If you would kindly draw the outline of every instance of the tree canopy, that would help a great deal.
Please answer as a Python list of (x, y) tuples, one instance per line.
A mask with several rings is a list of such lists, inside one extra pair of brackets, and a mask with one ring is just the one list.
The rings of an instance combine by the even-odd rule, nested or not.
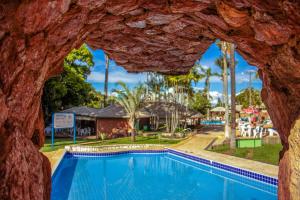
[(193, 110), (195, 110), (202, 113), (202, 114), (206, 114), (207, 110), (207, 108), (211, 108), (211, 104), (209, 99), (208, 99), (206, 94), (202, 92), (199, 91), (195, 93), (190, 104), (190, 108)]
[(121, 86), (122, 90), (116, 90), (114, 91), (118, 94), (116, 99), (115, 100), (125, 109), (129, 116), (129, 123), (131, 127), (132, 131), (131, 132), (132, 137), (132, 141), (135, 141), (135, 122), (137, 117), (137, 113), (138, 111), (141, 107), (145, 97), (145, 88), (141, 85), (140, 85), (136, 87), (132, 90), (130, 90), (126, 84), (122, 82), (117, 83)]
[[(239, 104), (243, 106), (243, 108), (245, 108), (249, 107), (250, 103), (250, 89), (248, 88), (244, 90), (243, 90), (236, 96), (236, 100), (237, 104)], [(252, 105), (257, 106), (261, 106), (262, 102), (260, 94), (260, 91), (253, 88), (251, 88), (251, 97)]]
[(64, 62), (64, 68), (63, 72), (59, 75), (55, 77), (50, 78), (45, 84), (42, 99), (42, 105), (45, 115), (46, 122), (51, 119), (51, 113), (55, 112), (75, 106), (81, 106), (86, 105), (92, 107), (99, 107), (103, 96), (93, 88), (91, 84), (86, 82), (87, 77), (90, 73), (91, 69), (94, 65), (92, 53), (89, 51), (88, 47), (84, 44), (78, 49), (73, 50), (65, 57)]

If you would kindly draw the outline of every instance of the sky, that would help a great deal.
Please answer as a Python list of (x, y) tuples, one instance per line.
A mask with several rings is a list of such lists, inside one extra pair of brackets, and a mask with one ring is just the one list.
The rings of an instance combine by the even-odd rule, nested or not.
[[(146, 81), (146, 77), (145, 73), (128, 73), (122, 66), (118, 66), (115, 62), (111, 60), (109, 68), (108, 88), (109, 94), (113, 89), (117, 89), (118, 87), (116, 83), (119, 81), (126, 83), (131, 89), (138, 84)], [(88, 76), (87, 81), (93, 85), (97, 91), (103, 93), (104, 89), (105, 66), (105, 62), (104, 53), (102, 50), (94, 50), (90, 49), (93, 55), (93, 58), (95, 65), (92, 70), (90, 75)], [(249, 65), (236, 51), (235, 56), (237, 61), (236, 70), (236, 91), (237, 93), (249, 86), (249, 76), (246, 72), (249, 70), (257, 70), (256, 66)], [(203, 67), (209, 67), (213, 70), (211, 71), (220, 73), (221, 71), (218, 66), (215, 65), (214, 62), (221, 54), (220, 50), (214, 42), (203, 55), (199, 61)], [(210, 80), (210, 93), (213, 98), (213, 103), (217, 102), (217, 98), (222, 96), (222, 82), (219, 77), (212, 77)], [(260, 90), (262, 86), (261, 80), (256, 79), (252, 81), (252, 87)], [(204, 80), (201, 80), (195, 87), (194, 85), (195, 90), (204, 88)]]

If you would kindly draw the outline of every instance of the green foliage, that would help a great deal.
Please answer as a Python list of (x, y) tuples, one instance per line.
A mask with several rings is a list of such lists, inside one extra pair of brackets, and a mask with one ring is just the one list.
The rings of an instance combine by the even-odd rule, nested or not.
[[(243, 108), (245, 108), (249, 107), (249, 103), (250, 89), (248, 88), (242, 91), (236, 96), (236, 100), (237, 104), (239, 104), (243, 106)], [(260, 91), (253, 88), (251, 88), (251, 93), (252, 105), (256, 106), (260, 106), (262, 103), (260, 95)]]
[[(224, 78), (223, 76), (224, 70), (224, 61), (223, 56), (219, 56), (215, 61), (215, 63), (214, 61), (215, 65), (219, 67), (221, 71), (221, 73), (220, 77), (223, 82)], [(229, 63), (230, 63), (230, 61), (228, 57), (226, 57), (226, 62)], [(227, 76), (229, 74), (228, 70), (227, 72)], [(237, 63), (237, 61), (234, 62)]]
[(175, 130), (176, 133), (181, 132), (185, 129), (181, 127), (177, 127)]
[(210, 78), (213, 76), (221, 77), (223, 75), (221, 75), (217, 73), (213, 73), (211, 70), (211, 68), (204, 68), (203, 66), (199, 65), (199, 68), (203, 75), (204, 75), (205, 79), (205, 90), (206, 92), (209, 91), (210, 82)]
[(82, 45), (79, 49), (74, 49), (68, 54), (64, 60), (64, 70), (59, 76), (51, 78), (45, 83), (42, 99), (42, 104), (45, 115), (46, 121), (50, 122), (51, 114), (52, 112), (56, 112), (73, 106), (77, 106), (86, 105), (94, 107), (99, 107), (102, 98), (101, 94), (95, 91), (91, 84), (86, 82), (87, 77), (90, 72), (90, 70), (94, 65), (93, 61), (93, 57), (86, 45)]
[(100, 134), (99, 134), (102, 141), (103, 141), (107, 138), (107, 134), (105, 133), (100, 132)]
[(149, 92), (152, 92), (154, 94), (158, 94), (160, 93), (162, 88), (164, 84), (164, 76), (154, 72), (148, 72), (147, 75), (147, 84), (146, 82)]
[(194, 96), (191, 103), (190, 108), (197, 111), (203, 113), (201, 114), (206, 114), (207, 110), (207, 108), (211, 108), (211, 104), (209, 100), (209, 98), (208, 100), (206, 94), (200, 93), (202, 92), (196, 92)]
[(103, 102), (103, 95), (99, 92), (95, 91), (95, 90), (93, 87), (91, 91), (90, 91), (88, 95), (89, 101), (86, 103), (85, 104), (86, 106), (94, 108), (101, 108), (102, 106), (101, 102)]
[(116, 99), (116, 100), (120, 105), (124, 107), (124, 108), (130, 116), (135, 118), (136, 113), (141, 106), (144, 97), (145, 89), (142, 85), (138, 86), (132, 90), (129, 89), (126, 84), (122, 82), (118, 82), (118, 83), (122, 88), (122, 90), (117, 90), (115, 91), (118, 95)]
[(199, 65), (195, 65), (189, 72), (188, 74), (182, 75), (171, 75), (165, 76), (167, 84), (170, 87), (179, 87), (185, 90), (183, 91), (187, 93), (188, 93), (191, 97), (193, 92), (192, 85), (194, 82), (195, 86), (199, 81), (205, 77), (203, 73), (202, 75), (199, 71)]
[(118, 83), (122, 88), (122, 90), (117, 90), (115, 91), (118, 95), (116, 99), (117, 102), (125, 109), (129, 116), (129, 122), (130, 126), (133, 130), (132, 135), (132, 139), (134, 142), (135, 138), (135, 122), (137, 117), (137, 113), (141, 106), (144, 101), (145, 95), (145, 88), (141, 85), (140, 85), (136, 87), (132, 90), (129, 89), (126, 84), (122, 82), (118, 82)]

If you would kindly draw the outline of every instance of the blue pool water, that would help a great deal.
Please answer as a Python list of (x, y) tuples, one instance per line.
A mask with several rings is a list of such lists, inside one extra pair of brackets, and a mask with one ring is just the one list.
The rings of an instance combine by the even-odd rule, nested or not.
[(202, 123), (200, 124), (205, 125), (224, 125), (224, 122), (219, 120), (205, 120), (200, 122)]
[(127, 154), (108, 156), (95, 156), (93, 157), (68, 155), (64, 157), (52, 178), (52, 187), (51, 200), (62, 200), (66, 199), (79, 200), (87, 199), (88, 200), (155, 200), (226, 200), (273, 200), (277, 199), (277, 188), (274, 186), (243, 177), (215, 168), (197, 163), (174, 155), (169, 153), (145, 154)]

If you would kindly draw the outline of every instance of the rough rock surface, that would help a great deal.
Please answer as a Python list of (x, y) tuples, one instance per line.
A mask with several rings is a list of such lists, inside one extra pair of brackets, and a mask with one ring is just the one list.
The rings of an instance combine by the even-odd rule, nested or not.
[(85, 42), (94, 48), (101, 48), (120, 65), (133, 72), (149, 70), (175, 74), (187, 72), (194, 63), (217, 38), (235, 43), (238, 51), (249, 63), (258, 67), (263, 84), (262, 96), (274, 123), (280, 134), (284, 147), (281, 153), (279, 180), (279, 199), (299, 199), (300, 177), (299, 125), (300, 107), (300, 2), (288, 0), (228, 0), (224, 1), (214, 0), (68, 0), (37, 0), (25, 1), (5, 0), (0, 2), (0, 146), (0, 199), (49, 199), (50, 183), (50, 171), (49, 162), (37, 150), (43, 144), (42, 134), (43, 126), (40, 108), (42, 90), (45, 80), (61, 71), (63, 59), (72, 48), (78, 47)]

